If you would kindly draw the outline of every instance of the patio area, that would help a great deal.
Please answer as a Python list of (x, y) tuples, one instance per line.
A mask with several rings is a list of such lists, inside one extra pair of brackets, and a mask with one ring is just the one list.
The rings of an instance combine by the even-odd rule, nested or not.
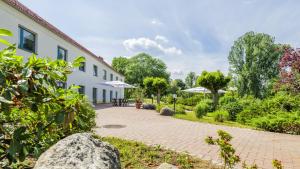
[(112, 107), (108, 105), (101, 105), (96, 107), (97, 116), (96, 119), (97, 126), (95, 129), (96, 134), (103, 136), (112, 136), (132, 140), (140, 141), (149, 145), (160, 145), (166, 148), (182, 152), (187, 152), (190, 154), (206, 160), (211, 160), (216, 163), (220, 163), (217, 147), (208, 145), (203, 141), (207, 135), (216, 136), (216, 132), (220, 129), (228, 132), (234, 137), (232, 143), (236, 149), (242, 160), (246, 160), (247, 163), (251, 164), (254, 162), (261, 168), (272, 168), (272, 160), (275, 159), (281, 160), (286, 169), (296, 169), (300, 168), (300, 136), (275, 133), (246, 129), (201, 123), (182, 120), (169, 117), (161, 116), (154, 111), (140, 109), (139, 111), (133, 107)]

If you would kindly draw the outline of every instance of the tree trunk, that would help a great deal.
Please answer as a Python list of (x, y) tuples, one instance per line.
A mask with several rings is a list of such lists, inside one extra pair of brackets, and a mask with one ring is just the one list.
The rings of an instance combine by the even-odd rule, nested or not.
[(218, 95), (218, 91), (212, 91), (213, 102), (214, 110), (217, 108), (219, 96)]
[(157, 103), (160, 104), (160, 97), (161, 93), (160, 89), (158, 89), (157, 98)]

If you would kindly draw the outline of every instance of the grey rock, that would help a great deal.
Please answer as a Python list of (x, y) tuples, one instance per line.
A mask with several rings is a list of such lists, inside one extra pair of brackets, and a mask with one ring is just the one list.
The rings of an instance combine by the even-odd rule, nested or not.
[(167, 163), (163, 163), (156, 169), (177, 169), (179, 168), (175, 166)]
[(167, 116), (173, 116), (174, 115), (174, 111), (171, 109), (167, 107), (165, 107), (161, 109), (160, 114), (160, 115)]
[(111, 145), (107, 143), (101, 141), (95, 138), (89, 133), (78, 133), (67, 137), (61, 140), (51, 147), (40, 156), (34, 168), (35, 169), (119, 169), (121, 168), (118, 150)]

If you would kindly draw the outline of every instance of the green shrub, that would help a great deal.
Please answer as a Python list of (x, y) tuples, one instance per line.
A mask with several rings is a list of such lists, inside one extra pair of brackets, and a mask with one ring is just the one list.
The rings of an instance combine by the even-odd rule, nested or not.
[(166, 95), (168, 96), (164, 96), (162, 99), (163, 102), (169, 104), (173, 104), (173, 102), (174, 100), (172, 95)]
[(263, 129), (268, 131), (275, 132), (283, 133), (296, 134), (300, 134), (300, 118), (298, 114), (299, 113), (291, 113), (281, 112), (275, 115), (269, 115), (262, 117), (257, 117), (259, 118), (252, 119), (252, 123), (255, 127)]
[[(90, 131), (95, 124), (94, 120), (95, 116), (95, 112), (84, 96), (77, 92), (78, 87), (72, 86), (68, 89), (63, 89), (58, 86), (58, 82), (66, 82), (68, 74), (71, 74), (73, 69), (78, 66), (84, 61), (83, 57), (76, 58), (73, 63), (69, 63), (62, 60), (52, 60), (48, 58), (30, 56), (25, 63), (22, 56), (16, 55), (16, 46), (12, 45), (0, 52), (0, 145), (0, 168), (8, 168), (12, 165), (16, 166), (16, 163), (24, 161), (29, 157), (38, 157), (42, 152), (60, 139), (65, 137), (73, 133), (79, 132)], [(4, 33), (0, 30), (0, 35)]]
[(204, 99), (206, 100), (203, 100), (197, 104), (194, 111), (195, 111), (197, 117), (200, 118), (206, 115), (207, 113), (212, 111), (213, 109), (212, 101), (208, 99)]
[(164, 106), (163, 104), (157, 104), (156, 106), (156, 110), (159, 114), (161, 110)]
[(193, 94), (193, 96), (184, 98), (185, 97), (178, 97), (176, 103), (189, 106), (194, 106), (202, 100), (204, 99), (204, 96), (201, 94)]
[(300, 98), (299, 96), (295, 96), (284, 92), (278, 92), (275, 96), (267, 98), (268, 99), (263, 100), (262, 107), (262, 108), (264, 112), (268, 112), (273, 114), (279, 112), (277, 111), (282, 111), (289, 112), (296, 111), (300, 109)]
[(221, 106), (224, 105), (234, 102), (238, 101), (237, 100), (237, 97), (236, 97), (231, 94), (225, 93), (225, 95), (220, 98), (219, 102)]
[(227, 111), (225, 110), (218, 110), (214, 112), (213, 111), (212, 115), (214, 119), (214, 121), (221, 122), (223, 122), (229, 120), (229, 115)]
[(228, 111), (229, 116), (229, 120), (233, 121), (237, 120), (236, 119), (237, 114), (241, 112), (243, 110), (243, 106), (237, 101), (233, 101), (235, 102), (230, 102), (226, 104), (223, 105), (222, 108)]
[(176, 112), (174, 113), (179, 114), (185, 114), (185, 107), (184, 106), (179, 104), (180, 105), (176, 105)]
[(254, 97), (243, 97), (245, 98), (241, 98), (237, 103), (243, 107), (243, 110), (236, 115), (236, 120), (240, 123), (244, 124), (250, 122), (252, 118), (258, 117), (259, 116), (263, 114), (264, 114), (261, 107), (261, 100), (253, 98)]

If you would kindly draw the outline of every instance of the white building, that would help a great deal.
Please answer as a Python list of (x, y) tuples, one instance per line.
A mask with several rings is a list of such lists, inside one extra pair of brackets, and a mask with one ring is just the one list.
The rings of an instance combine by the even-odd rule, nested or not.
[[(99, 85), (101, 82), (117, 80), (124, 81), (124, 76), (115, 71), (109, 64), (104, 61), (102, 57), (97, 56), (65, 34), (39, 16), (22, 4), (16, 0), (0, 0), (0, 28), (10, 30), (15, 36), (6, 38), (10, 42), (18, 45), (17, 54), (27, 57), (34, 53), (39, 57), (51, 57), (55, 59), (64, 59), (70, 62), (78, 56), (84, 56), (86, 60), (82, 67), (76, 70), (68, 77), (67, 86), (74, 84), (82, 87), (78, 91), (86, 94), (91, 101), (99, 103), (104, 102), (110, 102), (112, 98), (120, 98), (124, 97), (124, 89), (111, 88), (113, 87)], [(0, 45), (0, 50), (5, 47)]]

